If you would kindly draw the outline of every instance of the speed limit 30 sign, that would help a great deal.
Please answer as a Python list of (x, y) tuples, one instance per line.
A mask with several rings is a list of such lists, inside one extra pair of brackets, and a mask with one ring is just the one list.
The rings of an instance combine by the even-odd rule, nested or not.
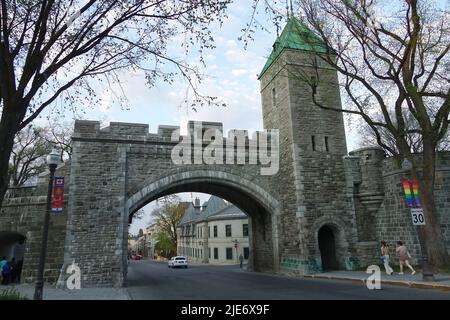
[(413, 225), (425, 225), (425, 220), (423, 210), (422, 208), (411, 208), (411, 213)]

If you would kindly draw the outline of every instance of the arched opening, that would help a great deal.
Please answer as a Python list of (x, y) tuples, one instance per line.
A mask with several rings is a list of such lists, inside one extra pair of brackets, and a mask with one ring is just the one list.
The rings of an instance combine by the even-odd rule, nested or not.
[(338, 263), (336, 257), (336, 242), (335, 235), (331, 227), (325, 225), (319, 229), (318, 236), (319, 248), (321, 256), (322, 266), (323, 271), (331, 270), (338, 270)]
[[(162, 178), (147, 185), (131, 196), (126, 203), (127, 214), (125, 223), (126, 227), (131, 221), (133, 214), (146, 205), (157, 199), (168, 195), (185, 192), (195, 192), (204, 193), (221, 198), (234, 205), (248, 216), (248, 226), (249, 240), (249, 247), (244, 251), (241, 247), (243, 256), (247, 257), (247, 270), (256, 271), (276, 271), (278, 266), (278, 243), (277, 216), (279, 208), (277, 201), (261, 188), (250, 181), (246, 181), (243, 177), (239, 177), (223, 172), (199, 172), (191, 171)], [(233, 244), (233, 252), (228, 252), (228, 256), (233, 258), (240, 257)], [(127, 248), (124, 248), (124, 265), (127, 261)], [(200, 257), (210, 254), (200, 248)], [(214, 251), (213, 247), (210, 255), (214, 258)], [(126, 266), (123, 278), (127, 278)], [(194, 255), (199, 256), (198, 250)], [(128, 231), (125, 236), (128, 238)]]
[(21, 234), (16, 232), (4, 231), (0, 231), (0, 260), (6, 260), (9, 264), (11, 268), (11, 272), (8, 279), (3, 279), (3, 284), (14, 283), (20, 283), (22, 269), (25, 250), (25, 243), (26, 237)]
[[(220, 272), (237, 269), (248, 269), (248, 263), (252, 250), (250, 246), (251, 231), (249, 227), (249, 219), (248, 215), (231, 202), (210, 194), (192, 193), (180, 193), (160, 198), (150, 203), (138, 211), (129, 227), (128, 250), (127, 286), (138, 286), (143, 282), (149, 282), (155, 277), (163, 277), (173, 275), (167, 268), (180, 269), (195, 268), (197, 273), (199, 269), (209, 272)], [(187, 260), (174, 266), (175, 260), (183, 260)], [(181, 277), (186, 273), (175, 273)]]

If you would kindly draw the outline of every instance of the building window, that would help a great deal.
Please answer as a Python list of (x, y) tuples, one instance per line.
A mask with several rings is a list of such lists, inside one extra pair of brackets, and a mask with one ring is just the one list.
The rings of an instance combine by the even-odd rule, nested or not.
[(233, 248), (226, 248), (226, 259), (228, 260), (232, 260), (233, 258)]
[(203, 258), (203, 251), (204, 250), (200, 249), (200, 258)]
[(325, 146), (326, 152), (329, 152), (329, 145), (328, 138), (329, 137), (325, 136)]
[(272, 96), (272, 105), (275, 109), (276, 105), (277, 95), (276, 89), (277, 88), (273, 87), (271, 92)]
[(211, 229), (209, 225), (208, 227), (208, 236), (210, 239), (211, 235)]
[(211, 248), (208, 248), (208, 258), (211, 259)]
[(244, 259), (245, 259), (247, 260), (249, 256), (249, 247), (245, 247), (243, 248), (244, 252)]
[(243, 224), (243, 237), (248, 237), (248, 224)]
[(231, 225), (226, 225), (225, 227), (225, 231), (226, 237), (231, 237), (232, 235), (231, 229)]
[(311, 136), (312, 150), (315, 151), (316, 151), (316, 149), (315, 136)]
[(216, 259), (217, 260), (219, 255), (218, 254), (218, 248), (214, 248), (214, 259)]
[(217, 226), (218, 225), (214, 226), (213, 233), (214, 237), (215, 237), (219, 236), (217, 234)]

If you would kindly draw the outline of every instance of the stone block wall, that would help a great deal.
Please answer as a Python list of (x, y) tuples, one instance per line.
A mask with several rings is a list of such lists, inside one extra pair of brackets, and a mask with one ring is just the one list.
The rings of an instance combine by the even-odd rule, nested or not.
[[(411, 252), (413, 264), (420, 264), (421, 256), (420, 246), (416, 229), (412, 224), (410, 210), (406, 205), (402, 184), (402, 180), (410, 178), (407, 170), (402, 169), (394, 157), (384, 160), (383, 167), (383, 180), (385, 193), (385, 197), (382, 205), (377, 215), (377, 239), (384, 240), (388, 242), (392, 250), (394, 250), (396, 241), (400, 240), (404, 242)], [(448, 250), (450, 253), (450, 191), (450, 152), (438, 153), (436, 173), (435, 200), (438, 213)], [(395, 253), (392, 262), (398, 264)]]
[[(100, 129), (99, 124), (91, 121), (76, 121), (73, 140), (73, 155), (71, 167), (71, 189), (69, 202), (68, 231), (65, 241), (65, 252), (64, 267), (74, 261), (81, 267), (82, 277), (82, 286), (122, 286), (126, 281), (126, 252), (129, 216), (141, 207), (164, 195), (183, 191), (204, 192), (215, 194), (235, 204), (252, 218), (252, 241), (255, 245), (252, 252), (252, 266), (255, 271), (275, 270), (278, 265), (278, 218), (274, 218), (274, 212), (280, 212), (279, 202), (264, 190), (270, 190), (272, 176), (262, 176), (260, 164), (253, 165), (248, 163), (249, 149), (252, 140), (247, 138), (244, 148), (247, 164), (189, 164), (175, 165), (171, 159), (172, 148), (179, 143), (170, 141), (171, 132), (177, 127), (161, 126), (158, 134), (149, 134), (147, 125), (112, 123), (110, 127)], [(219, 127), (214, 123), (206, 123), (206, 126)], [(60, 283), (64, 282), (66, 276), (61, 274)], [(223, 145), (227, 147), (227, 138), (223, 138)]]
[[(36, 272), (38, 267), (42, 242), (43, 223), (45, 214), (48, 183), (48, 172), (41, 175), (37, 186), (27, 187), (12, 188), (8, 190), (0, 210), (0, 232), (14, 232), (26, 237), (25, 246), (24, 258), (21, 281), (25, 283), (33, 283), (36, 279)], [(48, 237), (46, 258), (45, 263), (44, 280), (51, 284), (55, 284), (61, 271), (63, 263), (64, 249), (64, 242), (66, 234), (67, 210), (67, 200), (69, 192), (69, 186), (70, 176), (69, 172), (70, 166), (70, 161), (64, 164), (59, 166), (54, 175), (65, 177), (65, 182), (64, 205), (63, 212), (59, 214), (51, 214)]]

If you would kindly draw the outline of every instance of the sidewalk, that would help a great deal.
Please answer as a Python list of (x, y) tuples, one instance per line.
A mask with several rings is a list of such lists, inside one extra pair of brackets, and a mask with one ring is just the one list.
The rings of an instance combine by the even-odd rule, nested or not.
[[(45, 286), (43, 293), (43, 300), (131, 300), (125, 288), (83, 288), (79, 290), (58, 289), (54, 287)], [(13, 288), (13, 287), (23, 295), (32, 301), (34, 293), (34, 285), (21, 284), (19, 285), (0, 286), (0, 289)]]
[[(422, 274), (418, 272), (417, 274), (413, 275), (406, 273), (402, 275), (395, 273), (390, 276), (383, 272), (382, 271), (381, 280), (381, 284), (397, 285), (418, 288), (425, 288), (446, 290), (450, 290), (450, 274), (440, 274), (434, 275), (435, 281), (431, 282), (426, 282), (422, 280)], [(361, 281), (365, 284), (370, 274), (363, 271), (335, 271), (331, 272), (327, 272), (303, 276), (306, 278), (323, 279), (338, 280)]]

